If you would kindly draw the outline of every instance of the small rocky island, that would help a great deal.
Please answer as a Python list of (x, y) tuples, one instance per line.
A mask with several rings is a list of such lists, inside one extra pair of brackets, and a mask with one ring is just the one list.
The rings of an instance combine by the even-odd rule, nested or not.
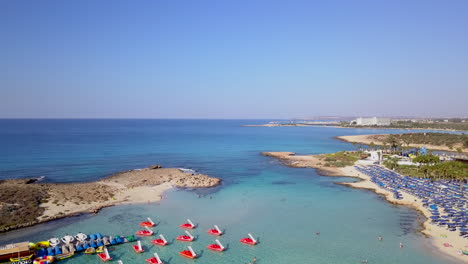
[(16, 229), (64, 217), (86, 213), (96, 213), (102, 208), (119, 204), (144, 203), (160, 201), (165, 191), (174, 187), (185, 188), (204, 188), (213, 187), (220, 184), (220, 179), (205, 175), (188, 173), (176, 168), (163, 168), (159, 165), (153, 165), (148, 168), (121, 172), (98, 181), (86, 183), (66, 183), (60, 184), (39, 182), (35, 179), (16, 179), (0, 181), (0, 228), (0, 232)]

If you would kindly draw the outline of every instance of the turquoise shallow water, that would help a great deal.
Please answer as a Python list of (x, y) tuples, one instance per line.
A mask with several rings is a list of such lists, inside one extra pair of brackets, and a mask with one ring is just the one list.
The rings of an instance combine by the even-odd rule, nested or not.
[[(138, 168), (157, 163), (169, 166), (192, 168), (204, 173), (223, 178), (224, 182), (220, 188), (193, 191), (187, 190), (171, 190), (160, 203), (106, 208), (96, 215), (88, 215), (56, 221), (0, 235), (0, 243), (28, 240), (37, 241), (78, 232), (112, 234), (131, 234), (140, 229), (137, 224), (148, 216), (161, 223), (155, 229), (171, 240), (183, 232), (178, 226), (188, 217), (200, 225), (194, 232), (199, 238), (190, 245), (202, 256), (196, 260), (183, 259), (176, 253), (189, 244), (176, 241), (165, 248), (153, 247), (147, 238), (141, 239), (148, 252), (136, 256), (129, 244), (117, 246), (110, 252), (114, 259), (121, 259), (126, 263), (142, 263), (156, 251), (166, 263), (248, 263), (255, 255), (260, 263), (360, 263), (363, 258), (370, 263), (450, 263), (446, 259), (432, 252), (425, 238), (416, 231), (419, 225), (417, 212), (405, 207), (391, 205), (372, 192), (352, 189), (335, 183), (353, 180), (348, 178), (335, 178), (319, 176), (314, 170), (284, 167), (276, 161), (260, 155), (260, 151), (295, 151), (301, 153), (321, 153), (353, 148), (350, 144), (331, 139), (338, 135), (383, 132), (378, 131), (309, 127), (281, 127), (277, 128), (241, 127), (242, 124), (262, 121), (144, 120), (5, 120), (1, 122), (0, 142), (4, 148), (0, 155), (0, 178), (45, 176), (48, 181), (65, 182), (94, 180), (124, 169)], [(209, 251), (204, 247), (215, 240), (205, 232), (214, 224), (226, 229), (226, 234), (219, 239), (229, 247), (223, 254)], [(241, 244), (237, 241), (249, 232), (259, 237), (261, 243), (254, 247)], [(96, 256), (79, 256), (61, 263), (98, 263)], [(384, 241), (378, 242), (377, 236), (382, 234)], [(404, 250), (398, 247), (399, 242), (404, 242)]]

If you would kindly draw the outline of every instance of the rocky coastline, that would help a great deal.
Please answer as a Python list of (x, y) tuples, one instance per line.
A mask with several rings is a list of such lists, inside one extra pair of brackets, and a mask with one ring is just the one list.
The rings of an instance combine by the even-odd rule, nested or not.
[(121, 204), (148, 203), (160, 201), (164, 192), (172, 188), (207, 188), (216, 186), (222, 183), (220, 179), (201, 174), (188, 173), (176, 168), (163, 168), (159, 165), (153, 165), (148, 168), (127, 171), (118, 173), (94, 182), (82, 183), (45, 183), (32, 179), (13, 179), (0, 181), (0, 227), (0, 232), (4, 232), (35, 225), (41, 223), (66, 217), (80, 215), (86, 213), (97, 213), (103, 208)]

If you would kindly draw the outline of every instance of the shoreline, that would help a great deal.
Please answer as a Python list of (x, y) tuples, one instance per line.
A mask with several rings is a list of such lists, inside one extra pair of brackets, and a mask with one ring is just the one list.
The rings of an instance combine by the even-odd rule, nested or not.
[(458, 132), (468, 132), (468, 130), (459, 129), (437, 128), (420, 128), (398, 127), (384, 127), (374, 126), (376, 127), (370, 126), (341, 126), (337, 124), (332, 123), (328, 124), (322, 124), (318, 123), (314, 124), (309, 124), (305, 123), (305, 124), (299, 123), (301, 124), (265, 124), (243, 125), (240, 126), (247, 127), (311, 127), (309, 126), (318, 127), (343, 128), (344, 129), (367, 129), (372, 130), (370, 129), (389, 130), (412, 130), (435, 131)]
[[(468, 256), (460, 255), (455, 251), (461, 250), (465, 247), (468, 247), (468, 240), (458, 236), (458, 232), (452, 232), (442, 227), (430, 223), (430, 213), (428, 209), (422, 206), (422, 200), (408, 193), (402, 193), (403, 199), (399, 200), (395, 199), (390, 191), (381, 188), (370, 180), (370, 177), (358, 171), (352, 166), (348, 166), (340, 168), (334, 167), (325, 167), (319, 163), (318, 155), (296, 155), (292, 152), (263, 152), (262, 155), (272, 157), (277, 159), (287, 166), (299, 168), (312, 168), (318, 170), (320, 175), (336, 177), (350, 177), (360, 179), (360, 181), (350, 183), (348, 182), (341, 182), (338, 184), (354, 188), (370, 190), (379, 195), (383, 195), (387, 202), (399, 205), (408, 206), (422, 213), (426, 219), (422, 225), (421, 233), (429, 239), (431, 246), (436, 248), (443, 255), (455, 260), (468, 263)], [(447, 242), (453, 247), (446, 247), (442, 245)]]
[[(158, 166), (151, 166), (150, 168), (140, 169), (121, 172), (94, 182), (82, 183), (44, 183), (38, 182), (34, 179), (16, 179), (0, 181), (0, 189), (5, 190), (0, 206), (1, 220), (0, 233), (19, 229), (63, 218), (98, 212), (104, 208), (124, 204), (152, 203), (161, 201), (165, 191), (175, 188), (207, 188), (216, 186), (222, 183), (220, 179), (200, 174), (187, 173), (177, 168), (162, 168)], [(9, 220), (11, 219), (22, 219), (21, 222)]]

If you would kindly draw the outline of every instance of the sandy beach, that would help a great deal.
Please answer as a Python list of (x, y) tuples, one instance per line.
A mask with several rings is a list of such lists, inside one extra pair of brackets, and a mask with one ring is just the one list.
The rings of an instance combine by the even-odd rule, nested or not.
[[(447, 256), (463, 263), (468, 263), (468, 256), (459, 254), (462, 249), (468, 250), (468, 240), (459, 236), (459, 232), (453, 232), (449, 231), (445, 228), (432, 224), (429, 218), (431, 215), (428, 209), (422, 206), (422, 200), (408, 193), (402, 193), (403, 199), (399, 200), (394, 198), (391, 192), (381, 188), (370, 180), (370, 177), (356, 170), (353, 166), (349, 166), (341, 168), (333, 167), (324, 167), (319, 155), (296, 155), (292, 152), (264, 152), (262, 155), (273, 157), (282, 161), (285, 165), (293, 167), (305, 167), (314, 168), (324, 172), (328, 176), (333, 176), (352, 177), (361, 179), (361, 181), (350, 183), (342, 183), (340, 184), (355, 188), (372, 190), (376, 193), (384, 196), (391, 203), (409, 206), (423, 213), (427, 220), (423, 223), (424, 229), (421, 231), (431, 240), (431, 244), (438, 250)], [(357, 165), (367, 165), (365, 164), (359, 164), (363, 162), (358, 160)], [(447, 242), (449, 246), (444, 246)]]
[(160, 201), (164, 192), (174, 187), (185, 188), (203, 188), (212, 187), (220, 184), (221, 180), (206, 175), (186, 173), (176, 168), (146, 168), (119, 173), (95, 182), (85, 183), (69, 183), (65, 184), (39, 183), (31, 179), (19, 180), (8, 180), (0, 181), (0, 188), (5, 191), (2, 196), (0, 207), (0, 232), (25, 227), (60, 218), (86, 213), (96, 213), (102, 208), (121, 204), (148, 203)]

